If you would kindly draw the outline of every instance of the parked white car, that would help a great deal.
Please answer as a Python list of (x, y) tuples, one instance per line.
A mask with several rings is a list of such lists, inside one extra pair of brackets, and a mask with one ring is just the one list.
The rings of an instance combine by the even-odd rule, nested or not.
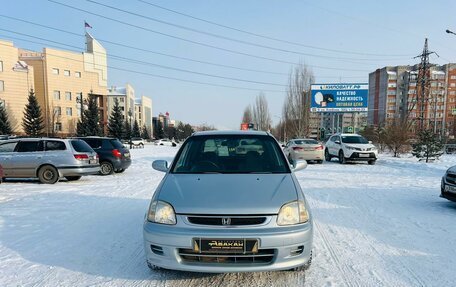
[(174, 140), (164, 139), (160, 139), (158, 140), (157, 140), (153, 143), (156, 145), (169, 146), (173, 146), (173, 147), (177, 146), (177, 144)]
[(349, 161), (367, 161), (371, 165), (375, 164), (378, 157), (378, 149), (369, 141), (360, 135), (356, 134), (337, 134), (330, 137), (325, 146), (325, 157), (326, 161), (331, 161), (332, 158), (335, 157), (339, 159), (339, 163), (343, 164)]
[(286, 145), (283, 150), (289, 162), (292, 163), (298, 160), (315, 161), (321, 164), (324, 158), (324, 149), (323, 145), (318, 142), (317, 140), (313, 139), (291, 139)]
[(144, 139), (137, 137), (133, 137), (132, 139), (131, 137), (130, 143), (132, 146), (137, 147), (143, 148), (144, 146)]

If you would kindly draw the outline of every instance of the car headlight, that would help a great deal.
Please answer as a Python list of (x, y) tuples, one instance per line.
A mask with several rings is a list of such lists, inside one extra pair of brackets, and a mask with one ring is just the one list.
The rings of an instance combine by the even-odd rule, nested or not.
[(280, 209), (277, 219), (277, 224), (280, 226), (291, 225), (303, 223), (307, 222), (309, 218), (309, 215), (306, 209), (303, 201), (294, 201), (283, 205)]
[(153, 201), (150, 206), (148, 213), (147, 220), (151, 222), (170, 225), (175, 225), (176, 223), (176, 216), (173, 207), (168, 203), (161, 201)]

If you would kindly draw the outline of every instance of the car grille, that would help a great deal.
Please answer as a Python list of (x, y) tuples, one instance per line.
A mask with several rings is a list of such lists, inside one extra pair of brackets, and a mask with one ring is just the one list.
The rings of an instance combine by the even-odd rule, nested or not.
[(190, 223), (200, 225), (223, 226), (236, 226), (255, 225), (259, 225), (265, 223), (267, 218), (263, 216), (262, 217), (254, 216), (247, 216), (243, 217), (237, 216), (229, 217), (231, 216), (188, 216), (187, 218)]
[(275, 253), (275, 249), (259, 249), (257, 253), (249, 253), (245, 254), (233, 253), (200, 253), (196, 252), (191, 249), (179, 249), (178, 253), (180, 257), (184, 263), (198, 263), (221, 264), (251, 264), (266, 265), (272, 263)]
[(446, 181), (449, 183), (456, 184), (456, 174), (452, 174), (448, 173), (446, 176)]

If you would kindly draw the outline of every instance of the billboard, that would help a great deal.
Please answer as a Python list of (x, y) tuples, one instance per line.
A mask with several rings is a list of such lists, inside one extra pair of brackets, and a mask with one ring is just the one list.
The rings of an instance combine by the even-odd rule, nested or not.
[(311, 85), (311, 112), (366, 112), (368, 109), (368, 83), (342, 83), (340, 84), (315, 84)]

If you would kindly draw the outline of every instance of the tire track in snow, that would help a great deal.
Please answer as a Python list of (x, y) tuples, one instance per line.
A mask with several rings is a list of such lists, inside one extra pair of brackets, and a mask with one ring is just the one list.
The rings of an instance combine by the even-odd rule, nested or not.
[(339, 258), (328, 238), (323, 229), (318, 222), (314, 221), (314, 225), (317, 232), (320, 236), (324, 245), (328, 251), (331, 257), (341, 274), (346, 286), (353, 287), (359, 287), (364, 286), (359, 282), (354, 278), (357, 278), (356, 274), (354, 274), (353, 269), (341, 260)]

